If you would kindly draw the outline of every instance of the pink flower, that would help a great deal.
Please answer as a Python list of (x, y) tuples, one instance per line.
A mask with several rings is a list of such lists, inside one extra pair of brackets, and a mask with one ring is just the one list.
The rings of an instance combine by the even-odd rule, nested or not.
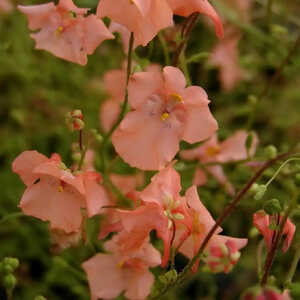
[(262, 289), (259, 287), (249, 289), (242, 297), (242, 300), (292, 300), (292, 298), (291, 298), (288, 290), (286, 290), (281, 294), (276, 288), (272, 287), (264, 287), (266, 288)]
[(171, 6), (174, 13), (174, 14), (186, 17), (190, 16), (193, 13), (197, 12), (201, 14), (203, 14), (207, 16), (211, 19), (214, 24), (216, 33), (219, 38), (223, 38), (223, 27), (221, 19), (212, 6), (207, 0), (168, 0)]
[[(176, 247), (180, 246), (179, 251), (187, 257), (191, 259), (197, 254), (204, 240), (208, 233), (215, 224), (215, 222), (210, 214), (200, 200), (195, 186), (192, 186), (187, 190), (185, 195), (188, 206), (189, 219), (191, 223), (187, 228), (177, 227), (176, 230), (175, 242)], [(230, 271), (238, 260), (240, 256), (240, 252), (237, 251), (247, 244), (247, 239), (240, 239), (219, 235), (222, 230), (223, 229), (219, 227), (211, 239), (206, 248), (205, 251), (206, 256), (205, 261), (213, 272), (218, 272), (222, 271), (226, 273)], [(196, 271), (198, 267), (199, 261), (193, 266), (192, 271)]]
[(28, 186), (23, 195), (19, 206), (26, 215), (30, 215), (45, 221), (50, 221), (51, 228), (63, 230), (67, 233), (76, 232), (81, 228), (82, 219), (81, 208), (86, 208), (89, 217), (102, 212), (101, 208), (109, 203), (104, 188), (98, 184), (102, 177), (95, 172), (86, 172), (75, 175), (62, 163), (59, 155), (55, 154), (49, 159), (35, 151), (25, 151), (18, 156), (13, 163), (12, 167), (13, 171), (20, 175), (21, 179)]
[(0, 13), (4, 12), (5, 13), (11, 12), (13, 10), (13, 6), (9, 0), (0, 0)]
[(244, 72), (241, 68), (239, 62), (238, 44), (240, 39), (240, 34), (233, 29), (235, 28), (228, 26), (225, 34), (225, 38), (218, 42), (214, 48), (211, 54), (209, 61), (212, 65), (219, 67), (219, 79), (221, 83), (223, 89), (227, 91), (231, 91), (235, 87), (238, 82), (244, 78)]
[(214, 235), (208, 244), (205, 252), (207, 256), (204, 259), (207, 264), (212, 272), (223, 272), (227, 273), (230, 272), (239, 259), (241, 254), (239, 250), (247, 245), (248, 240), (246, 239), (235, 238), (226, 236), (218, 235)]
[[(186, 160), (191, 160), (196, 159), (203, 163), (220, 163), (232, 162), (247, 159), (248, 157), (247, 149), (245, 144), (248, 135), (247, 131), (239, 130), (232, 135), (232, 136), (220, 143), (218, 141), (217, 135), (212, 136), (209, 140), (205, 141), (202, 145), (190, 150), (184, 150), (179, 153), (181, 157)], [(204, 185), (207, 180), (206, 172), (207, 172), (214, 176), (219, 183), (225, 186), (230, 195), (234, 194), (234, 188), (228, 180), (223, 171), (222, 165), (209, 165), (205, 167), (205, 170), (197, 167), (194, 177), (193, 185)], [(255, 134), (253, 140), (250, 150), (249, 148), (249, 156), (254, 156), (258, 142), (258, 138)]]
[(129, 97), (129, 102), (133, 110), (127, 114), (113, 135), (112, 140), (114, 146), (119, 155), (128, 163), (132, 166), (145, 170), (154, 170), (161, 169), (169, 162), (173, 159), (179, 149), (179, 141), (182, 139), (190, 143), (202, 141), (212, 136), (217, 129), (217, 123), (211, 114), (208, 107), (209, 101), (205, 92), (202, 88), (196, 86), (186, 87), (186, 82), (182, 73), (179, 69), (172, 67), (165, 67), (162, 73), (154, 72), (139, 72), (131, 76), (130, 82), (128, 87)]
[(124, 258), (118, 246), (118, 242), (119, 236), (117, 235), (112, 240), (105, 243), (105, 249), (111, 252), (111, 254), (98, 254), (82, 264), (83, 268), (87, 274), (88, 279), (91, 292), (91, 300), (97, 300), (98, 298), (107, 299), (114, 299), (125, 290), (125, 295), (128, 299), (137, 300), (144, 300), (150, 293), (151, 288), (154, 282), (154, 277), (149, 270), (149, 267), (154, 267), (160, 264), (161, 261), (159, 252), (146, 240), (138, 251), (132, 254), (132, 256)]
[[(268, 249), (270, 251), (272, 247), (272, 243), (274, 232), (274, 230), (270, 229), (270, 225), (277, 222), (275, 216), (271, 216), (267, 214), (263, 211), (262, 210), (257, 212), (253, 215), (253, 223), (254, 225), (264, 237), (265, 242)], [(296, 227), (291, 221), (289, 218), (288, 218), (284, 226), (283, 233), (284, 236), (286, 236), (282, 249), (283, 252), (286, 252), (290, 246), (292, 242), (295, 233)], [(282, 216), (280, 216), (280, 223), (282, 219)]]
[(78, 8), (73, 4), (72, 0), (60, 0), (57, 6), (52, 3), (30, 6), (18, 6), (20, 11), (27, 15), (29, 22), (29, 28), (34, 31), (39, 30), (39, 31), (30, 35), (36, 42), (36, 49), (41, 49), (49, 51), (56, 56), (69, 61), (84, 65), (87, 63), (87, 55), (92, 54), (102, 41), (106, 39), (113, 39), (114, 37), (105, 26), (103, 22), (93, 14), (83, 17), (89, 9)]
[(97, 9), (97, 15), (101, 17), (109, 16), (111, 20), (124, 26), (128, 29), (128, 31), (134, 33), (135, 42), (135, 46), (141, 45), (146, 46), (157, 34), (160, 30), (173, 24), (173, 16), (172, 11), (166, 0), (119, 0), (117, 5), (110, 0), (101, 0)]

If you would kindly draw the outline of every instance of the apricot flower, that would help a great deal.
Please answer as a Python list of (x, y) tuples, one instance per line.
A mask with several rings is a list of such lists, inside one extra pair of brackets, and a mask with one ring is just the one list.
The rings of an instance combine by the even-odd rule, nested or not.
[(197, 86), (191, 86), (186, 89), (186, 82), (182, 73), (178, 68), (170, 67), (165, 67), (162, 73), (154, 72), (138, 72), (131, 76), (128, 88), (129, 98), (129, 102), (133, 110), (127, 114), (113, 135), (112, 140), (114, 146), (119, 155), (128, 163), (132, 166), (145, 170), (160, 170), (169, 162), (173, 159), (179, 149), (179, 143), (181, 139), (191, 143), (202, 141), (213, 135), (217, 129), (217, 123), (211, 114), (208, 107), (209, 101), (207, 95), (203, 89)]
[(160, 253), (147, 241), (145, 241), (140, 249), (130, 257), (124, 258), (118, 246), (117, 242), (119, 238), (117, 234), (112, 240), (105, 243), (105, 249), (111, 252), (111, 254), (98, 254), (82, 264), (83, 268), (87, 274), (88, 279), (91, 292), (91, 300), (97, 300), (98, 298), (105, 299), (114, 299), (125, 290), (125, 295), (128, 299), (137, 300), (144, 300), (149, 294), (155, 278), (149, 270), (149, 267), (154, 267), (160, 264)]
[(201, 14), (203, 14), (209, 17), (212, 21), (214, 23), (216, 34), (219, 38), (223, 38), (223, 27), (221, 18), (219, 16), (213, 7), (209, 2), (208, 0), (168, 0), (171, 6), (174, 13), (174, 14), (186, 17), (188, 17), (193, 13), (197, 12)]
[(60, 0), (57, 6), (51, 3), (29, 6), (18, 5), (19, 10), (28, 16), (29, 28), (35, 31), (40, 30), (30, 35), (36, 42), (36, 49), (41, 49), (49, 51), (56, 56), (69, 61), (84, 65), (87, 63), (87, 55), (92, 54), (102, 41), (109, 39), (113, 39), (114, 37), (99, 18), (92, 14), (87, 17), (83, 16), (87, 13), (88, 9), (79, 8), (75, 6), (71, 0)]
[(81, 228), (82, 219), (81, 208), (86, 208), (89, 217), (101, 213), (101, 207), (109, 204), (104, 188), (99, 183), (101, 176), (95, 172), (86, 172), (79, 174), (72, 174), (70, 170), (66, 168), (58, 154), (52, 155), (50, 159), (35, 151), (25, 151), (18, 156), (13, 163), (12, 168), (14, 172), (18, 173), (27, 187), (23, 195), (19, 206), (26, 215), (30, 215), (45, 221), (50, 221), (51, 229), (58, 229), (63, 230), (67, 233), (76, 232)]
[(101, 17), (107, 16), (113, 21), (126, 27), (129, 32), (134, 32), (135, 46), (141, 45), (146, 46), (157, 34), (160, 30), (173, 24), (173, 16), (172, 11), (168, 4), (167, 0), (119, 0), (118, 5), (110, 0), (100, 0), (97, 10), (97, 15)]
[[(196, 159), (203, 163), (221, 163), (232, 162), (247, 159), (248, 155), (252, 157), (255, 153), (258, 142), (258, 139), (256, 135), (253, 136), (253, 141), (248, 152), (246, 146), (246, 141), (248, 134), (246, 131), (240, 130), (235, 132), (232, 136), (220, 143), (218, 140), (217, 135), (215, 135), (201, 145), (193, 149), (180, 151), (180, 155), (183, 159), (190, 160)], [(221, 185), (224, 185), (230, 194), (234, 194), (234, 188), (228, 180), (225, 174), (224, 174), (222, 166), (218, 165), (207, 165), (204, 170), (201, 168), (197, 168), (195, 172), (193, 184), (198, 185), (204, 185), (207, 180), (206, 172), (212, 174)]]
[[(264, 237), (265, 242), (268, 249), (270, 251), (272, 247), (273, 236), (274, 234), (274, 230), (270, 229), (270, 226), (272, 222), (276, 222), (275, 216), (271, 216), (267, 214), (263, 211), (257, 211), (253, 216), (253, 223), (254, 225)], [(289, 218), (288, 218), (284, 226), (283, 231), (283, 235), (285, 236), (285, 240), (283, 244), (282, 251), (285, 252), (287, 251), (291, 244), (295, 233), (296, 227), (291, 221)], [(282, 220), (282, 217), (280, 217), (280, 220)]]

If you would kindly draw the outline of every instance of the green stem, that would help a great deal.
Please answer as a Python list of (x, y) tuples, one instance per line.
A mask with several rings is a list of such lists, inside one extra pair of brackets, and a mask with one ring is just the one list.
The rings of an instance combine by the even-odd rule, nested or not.
[(186, 58), (184, 53), (183, 51), (180, 57), (180, 63), (181, 69), (182, 69), (185, 76), (186, 80), (188, 86), (191, 85), (191, 81), (188, 69)]
[(300, 248), (298, 247), (293, 258), (290, 268), (288, 272), (284, 286), (287, 288), (289, 288), (290, 285), (297, 269), (297, 266), (300, 259)]
[(170, 65), (170, 58), (168, 46), (164, 37), (161, 32), (158, 35), (159, 40), (161, 44), (163, 50), (165, 61), (165, 63), (167, 66)]
[(101, 148), (101, 153), (100, 151), (101, 157), (102, 167), (104, 182), (106, 182), (112, 189), (118, 198), (122, 198), (123, 199), (125, 198), (121, 193), (113, 184), (110, 180), (108, 174), (108, 167), (106, 163), (106, 156), (107, 146), (110, 139), (113, 133), (117, 128), (123, 119), (125, 115), (127, 110), (128, 100), (128, 85), (132, 67), (133, 48), (134, 42), (134, 36), (132, 32), (130, 36), (127, 63), (126, 89), (124, 101), (122, 106), (121, 111), (117, 120), (108, 133), (104, 136)]
[(256, 256), (257, 270), (257, 274), (259, 279), (261, 278), (262, 268), (262, 258), (264, 243), (265, 243), (263, 238), (259, 243), (256, 250)]
[(24, 216), (25, 215), (21, 212), (16, 212), (18, 213), (13, 213), (5, 216), (0, 219), (0, 224), (4, 223), (9, 220), (12, 219), (13, 219)]
[(265, 186), (267, 187), (268, 185), (272, 183), (272, 182), (277, 176), (280, 172), (286, 165), (292, 161), (300, 161), (300, 158), (296, 158), (294, 157), (292, 158), (291, 158), (285, 161), (277, 170), (266, 184)]

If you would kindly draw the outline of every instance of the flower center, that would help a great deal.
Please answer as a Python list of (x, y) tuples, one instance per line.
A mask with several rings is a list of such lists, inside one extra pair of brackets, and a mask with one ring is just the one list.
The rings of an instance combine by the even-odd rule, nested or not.
[(220, 147), (216, 145), (217, 146), (211, 146), (207, 148), (205, 152), (206, 152), (206, 155), (210, 157), (214, 157), (215, 155), (219, 154), (221, 150)]

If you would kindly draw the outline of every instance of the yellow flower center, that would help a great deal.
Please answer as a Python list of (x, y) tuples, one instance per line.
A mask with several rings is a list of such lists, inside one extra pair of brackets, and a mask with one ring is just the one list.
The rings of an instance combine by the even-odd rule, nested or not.
[(219, 146), (211, 146), (207, 148), (206, 151), (207, 156), (208, 156), (212, 157), (220, 153), (220, 149), (221, 150)]
[(172, 93), (174, 94), (171, 94), (171, 96), (176, 102), (183, 103), (184, 102), (182, 96), (176, 93)]
[(164, 121), (169, 117), (169, 113), (165, 112), (161, 115), (161, 120)]
[(58, 36), (62, 33), (64, 28), (62, 27), (64, 26), (59, 26), (56, 31), (56, 35)]
[(58, 191), (61, 192), (65, 191), (64, 190), (63, 186), (61, 185), (58, 186)]

